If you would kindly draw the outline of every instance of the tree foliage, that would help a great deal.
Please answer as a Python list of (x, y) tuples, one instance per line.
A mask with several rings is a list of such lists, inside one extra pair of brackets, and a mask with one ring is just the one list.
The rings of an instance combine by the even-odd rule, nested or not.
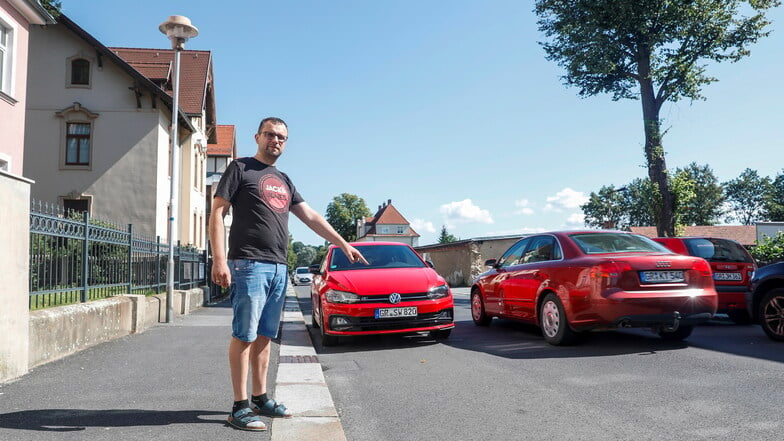
[(358, 219), (370, 216), (370, 212), (365, 203), (364, 199), (352, 194), (342, 193), (341, 195), (334, 197), (332, 202), (327, 206), (325, 218), (332, 227), (347, 241), (351, 242), (357, 238), (356, 231), (356, 224)]
[(49, 12), (55, 19), (61, 15), (62, 3), (60, 0), (41, 0), (41, 4), (47, 12)]
[(766, 236), (762, 241), (757, 243), (757, 246), (751, 248), (750, 252), (755, 259), (762, 265), (773, 263), (784, 260), (784, 232), (778, 231), (775, 237), (770, 237)]
[(642, 107), (645, 138), (644, 153), (649, 178), (656, 188), (653, 201), (658, 235), (675, 235), (675, 197), (671, 189), (662, 142), (663, 134), (659, 114), (663, 104), (686, 98), (692, 100), (703, 99), (701, 87), (718, 80), (706, 74), (707, 62), (737, 61), (750, 54), (748, 47), (770, 33), (766, 29), (770, 22), (764, 17), (768, 9), (779, 5), (779, 0), (675, 0), (669, 1), (647, 0), (536, 0), (535, 5), (539, 28), (549, 40), (541, 43), (549, 59), (558, 63), (566, 72), (562, 78), (567, 86), (578, 87), (580, 95), (585, 97), (605, 93), (611, 94), (613, 100), (640, 99)]
[(438, 239), (438, 244), (443, 244), (455, 242), (459, 240), (458, 238), (448, 232), (446, 226), (442, 224), (442, 227), (440, 235)]
[(766, 196), (764, 202), (765, 217), (771, 221), (784, 221), (784, 169), (776, 175), (772, 182), (769, 193)]
[(290, 233), (288, 236), (288, 246), (287, 263), (289, 270), (293, 270), (296, 266), (297, 257), (296, 252), (293, 246), (293, 237)]
[(716, 176), (708, 165), (700, 166), (693, 162), (686, 167), (677, 169), (675, 174), (679, 179), (691, 182), (691, 198), (682, 197), (677, 215), (681, 225), (703, 225), (707, 226), (716, 224), (723, 213), (722, 205), (724, 201), (723, 189)]
[(765, 215), (765, 196), (771, 192), (772, 186), (770, 178), (766, 177), (760, 177), (757, 171), (746, 168), (738, 178), (729, 181), (723, 184), (727, 202), (730, 207), (730, 211), (727, 218), (728, 221), (737, 221), (744, 225), (750, 225), (755, 221), (766, 220)]

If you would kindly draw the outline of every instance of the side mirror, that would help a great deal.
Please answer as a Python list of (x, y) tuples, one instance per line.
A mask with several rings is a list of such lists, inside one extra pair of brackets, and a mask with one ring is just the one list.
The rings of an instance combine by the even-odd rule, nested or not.
[(320, 269), (320, 264), (313, 264), (308, 267), (310, 273), (318, 275), (321, 274)]
[(497, 259), (489, 259), (485, 261), (485, 265), (491, 267), (495, 267), (497, 263)]
[(434, 265), (432, 261), (428, 260), (425, 261), (425, 262), (429, 267), (434, 269)]

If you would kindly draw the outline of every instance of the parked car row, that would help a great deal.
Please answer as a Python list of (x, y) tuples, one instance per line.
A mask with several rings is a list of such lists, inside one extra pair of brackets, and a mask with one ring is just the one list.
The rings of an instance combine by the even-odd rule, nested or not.
[[(650, 238), (629, 232), (600, 230), (550, 232), (527, 236), (515, 243), (498, 258), (485, 262), (491, 268), (474, 279), (470, 293), (471, 317), (476, 326), (488, 326), (495, 317), (531, 323), (540, 328), (546, 342), (555, 345), (573, 344), (586, 332), (628, 328), (649, 328), (665, 340), (683, 340), (690, 336), (695, 326), (711, 319), (718, 312), (725, 313), (737, 324), (761, 323), (766, 334), (775, 340), (784, 341), (784, 262), (757, 269), (754, 259), (737, 242), (713, 238)], [(340, 336), (426, 332), (436, 339), (448, 338), (454, 326), (454, 302), (450, 288), (444, 279), (408, 245), (388, 242), (352, 243), (368, 261), (351, 263), (339, 247), (331, 246), (321, 264), (308, 268), (314, 275), (311, 287), (313, 326), (319, 329), (323, 346), (336, 345)]]

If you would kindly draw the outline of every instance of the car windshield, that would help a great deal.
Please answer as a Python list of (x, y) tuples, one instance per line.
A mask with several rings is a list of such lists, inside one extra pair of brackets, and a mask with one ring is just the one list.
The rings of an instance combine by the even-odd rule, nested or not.
[(689, 238), (691, 239), (683, 239), (691, 255), (703, 258), (709, 261), (722, 262), (738, 262), (753, 263), (752, 259), (742, 246), (736, 242), (730, 240), (714, 238)]
[(299, 267), (301, 268), (297, 268), (296, 271), (297, 274), (305, 274), (309, 273), (309, 269), (305, 267)]
[(661, 252), (672, 253), (667, 248), (651, 240), (646, 237), (634, 234), (616, 233), (611, 233), (576, 233), (570, 235), (571, 239), (577, 244), (584, 253), (589, 254), (618, 253), (641, 252)]
[(333, 249), (329, 266), (330, 271), (357, 270), (387, 268), (421, 268), (426, 266), (424, 263), (412, 249), (406, 246), (392, 245), (375, 245), (371, 246), (358, 246), (357, 248), (363, 255), (368, 262), (367, 265), (361, 262), (350, 263), (348, 259), (341, 249), (337, 248)]

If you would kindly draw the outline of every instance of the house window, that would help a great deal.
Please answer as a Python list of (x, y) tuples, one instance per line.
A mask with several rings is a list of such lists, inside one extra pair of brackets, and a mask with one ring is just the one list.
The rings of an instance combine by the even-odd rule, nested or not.
[(90, 144), (91, 124), (87, 123), (67, 123), (66, 140), (66, 165), (89, 165), (90, 157)]
[(89, 85), (90, 81), (90, 65), (89, 61), (85, 59), (79, 58), (71, 61), (71, 79), (70, 81), (72, 85)]
[(63, 199), (63, 206), (66, 213), (71, 213), (69, 212), (78, 213), (89, 212), (89, 199)]
[(13, 68), (13, 29), (5, 24), (5, 22), (0, 19), (0, 91), (8, 95), (12, 94), (11, 88)]
[(405, 227), (403, 226), (397, 226), (397, 234), (404, 234), (405, 230)]

